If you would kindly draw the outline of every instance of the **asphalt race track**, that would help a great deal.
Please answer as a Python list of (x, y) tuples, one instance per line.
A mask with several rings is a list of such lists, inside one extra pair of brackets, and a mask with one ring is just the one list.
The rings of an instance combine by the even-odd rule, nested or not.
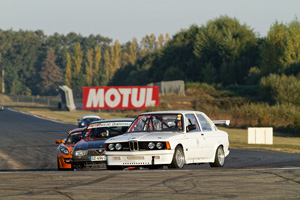
[(198, 165), (190, 165), (180, 170), (170, 170), (166, 168), (159, 170), (147, 170), (149, 169), (116, 171), (100, 170), (68, 171), (57, 171), (56, 156), (56, 148), (55, 139), (64, 139), (68, 131), (76, 127), (76, 125), (55, 122), (7, 109), (3, 110), (0, 115), (0, 199), (300, 199), (300, 155), (257, 150), (231, 149), (230, 155), (226, 159), (225, 167), (220, 169), (210, 168), (208, 164)]
[(54, 142), (58, 139), (64, 139), (66, 136), (69, 130), (76, 128), (75, 125), (60, 123), (39, 118), (7, 109), (3, 109), (5, 110), (0, 112), (0, 136), (1, 140), (0, 151), (0, 170), (47, 170), (56, 168), (56, 149), (58, 145)]

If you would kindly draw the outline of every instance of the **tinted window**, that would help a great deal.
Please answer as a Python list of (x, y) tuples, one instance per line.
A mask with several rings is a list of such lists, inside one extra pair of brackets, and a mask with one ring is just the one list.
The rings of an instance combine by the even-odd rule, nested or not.
[(66, 144), (76, 144), (82, 137), (82, 132), (77, 132), (75, 133), (71, 133), (66, 140)]
[(201, 114), (197, 114), (197, 116), (201, 125), (203, 131), (212, 131), (212, 129), (211, 125), (207, 119)]
[(82, 120), (86, 122), (91, 122), (101, 120), (98, 118), (86, 118)]
[(92, 128), (88, 134), (88, 136), (87, 137), (92, 139), (97, 138), (107, 138), (117, 136), (123, 134), (127, 129), (127, 127), (118, 126), (115, 126), (111, 127), (106, 127)]

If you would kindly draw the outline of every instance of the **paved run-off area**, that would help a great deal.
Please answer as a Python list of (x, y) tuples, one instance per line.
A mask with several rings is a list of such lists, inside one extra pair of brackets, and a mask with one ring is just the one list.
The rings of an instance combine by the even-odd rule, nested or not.
[(32, 171), (10, 172), (0, 172), (0, 199), (300, 199), (300, 168), (295, 167), (291, 168), (247, 169), (218, 169), (152, 170), (134, 170), (112, 171), (103, 170), (91, 171)]

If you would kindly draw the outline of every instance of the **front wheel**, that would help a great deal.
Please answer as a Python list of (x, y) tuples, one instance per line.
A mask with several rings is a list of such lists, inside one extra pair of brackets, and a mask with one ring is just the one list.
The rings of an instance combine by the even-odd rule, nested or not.
[(210, 165), (212, 167), (223, 167), (225, 162), (225, 155), (224, 150), (222, 146), (219, 146), (216, 151), (215, 156), (215, 160), (212, 164), (211, 162)]
[(177, 146), (175, 149), (175, 152), (174, 153), (172, 163), (168, 166), (171, 168), (182, 168), (184, 167), (185, 159), (183, 150), (181, 146)]

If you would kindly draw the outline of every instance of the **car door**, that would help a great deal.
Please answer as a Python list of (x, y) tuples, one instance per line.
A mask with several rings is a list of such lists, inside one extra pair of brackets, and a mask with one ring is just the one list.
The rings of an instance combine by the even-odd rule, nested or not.
[[(195, 115), (193, 114), (186, 114), (185, 116), (185, 120), (184, 124), (186, 131), (186, 135), (188, 143), (187, 142), (186, 149), (188, 150), (186, 153), (186, 159), (189, 160), (191, 161), (189, 162), (197, 162), (202, 159), (206, 156), (204, 151), (202, 151), (203, 144), (204, 142), (202, 135), (201, 137), (201, 132), (200, 127), (197, 120)], [(190, 125), (195, 125), (195, 130), (188, 131), (187, 128)]]
[(205, 115), (201, 113), (197, 113), (196, 115), (198, 119), (201, 126), (202, 131), (200, 135), (201, 135), (201, 142), (202, 140), (201, 146), (199, 150), (202, 152), (203, 158), (207, 158), (206, 159), (210, 158), (215, 154), (215, 150), (214, 148), (216, 144), (217, 140), (217, 133), (213, 125), (206, 115)]

